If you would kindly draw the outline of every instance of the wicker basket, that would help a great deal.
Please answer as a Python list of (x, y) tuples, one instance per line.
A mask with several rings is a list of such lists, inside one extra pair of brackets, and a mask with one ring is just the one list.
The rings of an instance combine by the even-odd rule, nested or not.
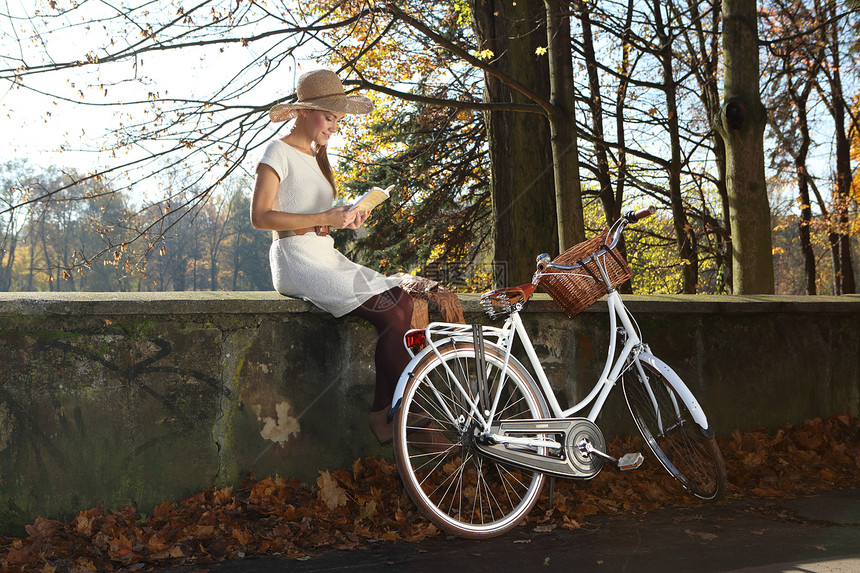
[[(552, 298), (569, 317), (573, 317), (608, 293), (607, 285), (603, 282), (595, 261), (590, 261), (582, 268), (571, 271), (548, 269), (541, 272), (537, 284), (545, 289)], [(603, 247), (609, 229), (604, 229), (600, 234), (572, 247), (555, 258), (552, 262), (568, 266), (576, 264)], [(600, 261), (604, 266), (612, 286), (618, 286), (631, 278), (632, 274), (626, 262), (616, 248), (601, 256)]]

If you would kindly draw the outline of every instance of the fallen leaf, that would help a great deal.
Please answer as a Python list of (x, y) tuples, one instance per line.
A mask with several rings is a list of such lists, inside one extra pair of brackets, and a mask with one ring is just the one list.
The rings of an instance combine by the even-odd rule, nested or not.
[(698, 532), (688, 529), (684, 532), (693, 537), (697, 537), (704, 540), (712, 540), (717, 538), (717, 535), (715, 534), (704, 532)]
[(317, 485), (320, 487), (318, 495), (319, 499), (324, 502), (329, 509), (345, 506), (348, 500), (346, 493), (336, 482), (328, 471), (320, 471), (320, 476), (317, 480)]
[(369, 500), (362, 506), (360, 516), (361, 518), (366, 519), (374, 517), (378, 514), (377, 507), (377, 502), (374, 500)]
[(215, 490), (212, 495), (212, 503), (215, 505), (229, 505), (234, 502), (233, 491), (233, 486), (229, 486), (219, 490)]
[(232, 532), (233, 539), (236, 539), (237, 543), (242, 546), (248, 546), (254, 539), (253, 535), (249, 532), (247, 528), (241, 531), (234, 528)]
[(74, 527), (76, 532), (82, 535), (86, 536), (90, 536), (92, 533), (92, 520), (87, 516), (82, 514), (75, 518), (74, 523)]
[(37, 517), (32, 525), (25, 526), (26, 532), (32, 537), (52, 537), (63, 525), (58, 521), (46, 519), (42, 517)]
[(552, 523), (551, 524), (539, 525), (534, 528), (534, 531), (538, 533), (544, 533), (552, 531), (556, 528), (556, 524)]

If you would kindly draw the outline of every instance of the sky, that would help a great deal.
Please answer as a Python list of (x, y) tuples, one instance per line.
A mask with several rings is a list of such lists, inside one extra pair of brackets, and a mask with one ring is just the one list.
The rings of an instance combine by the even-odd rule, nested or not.
[[(23, 82), (32, 89), (14, 87), (6, 82), (0, 84), (0, 132), (7, 135), (0, 140), (0, 156), (5, 159), (23, 157), (38, 165), (65, 164), (94, 164), (99, 160), (90, 153), (68, 153), (60, 157), (59, 146), (68, 141), (73, 147), (82, 148), (109, 123), (111, 114), (103, 108), (95, 108), (80, 103), (65, 102), (56, 98), (41, 95), (36, 91), (61, 92), (69, 96), (74, 93), (72, 85), (84, 91), (84, 100), (96, 101), (93, 92), (86, 88), (86, 84), (104, 81), (97, 74), (84, 73), (85, 67), (69, 72), (55, 72), (41, 76), (28, 76)], [(47, 40), (47, 46), (26, 40), (34, 37), (36, 21), (27, 19), (39, 5), (35, 2), (25, 5), (25, 0), (7, 0), (5, 12), (11, 17), (0, 18), (0, 54), (8, 56), (2, 60), (2, 68), (15, 67), (17, 63), (7, 57), (19, 57), (31, 66), (52, 60), (58, 61), (82, 58), (105, 38), (96, 34), (86, 35), (77, 33), (41, 30)], [(95, 8), (90, 14), (95, 17), (102, 16)]]
[[(128, 160), (128, 156), (114, 158), (98, 149), (108, 129), (124, 119), (130, 107), (95, 105), (110, 102), (144, 100), (150, 91), (162, 97), (205, 98), (219, 87), (221, 82), (251, 58), (267, 49), (263, 43), (245, 47), (228, 47), (222, 52), (190, 48), (163, 54), (152, 52), (143, 55), (136, 61), (130, 60), (116, 64), (80, 68), (25, 77), (25, 85), (32, 89), (13, 87), (7, 82), (0, 83), (0, 162), (25, 157), (35, 168), (52, 166), (73, 167), (85, 172)], [(83, 59), (108, 41), (105, 32), (73, 26), (67, 30), (39, 31), (47, 41), (47, 47), (17, 40), (34, 36), (34, 21), (27, 18), (33, 11), (34, 0), (5, 0), (0, 6), (0, 14), (12, 14), (15, 24), (7, 17), (0, 17), (0, 68), (17, 67), (13, 59), (21, 55), (29, 65), (39, 64), (47, 58), (57, 61)], [(267, 99), (291, 95), (298, 72), (321, 67), (316, 61), (307, 59), (294, 61), (297, 73), (280, 68), (276, 84), (268, 84)], [(84, 16), (95, 19), (109, 15), (105, 3), (89, 2)], [(39, 91), (67, 96), (71, 101), (40, 94)], [(134, 119), (146, 118), (138, 108)], [(56, 24), (55, 28), (67, 27), (70, 22)], [(274, 137), (277, 125), (270, 130)], [(334, 141), (335, 152), (340, 141)], [(142, 149), (131, 153), (145, 153)], [(254, 167), (249, 159), (249, 170)]]
[[(0, 158), (27, 157), (31, 162), (41, 166), (54, 165), (97, 167), (111, 160), (96, 150), (98, 142), (112, 125), (121, 120), (117, 115), (128, 111), (118, 106), (101, 107), (90, 104), (102, 103), (105, 99), (94, 89), (86, 89), (85, 84), (100, 84), (105, 81), (112, 83), (112, 70), (102, 70), (101, 74), (72, 75), (68, 72), (53, 72), (49, 81), (27, 79), (27, 84), (39, 90), (52, 89), (51, 83), (61, 83), (83, 87), (85, 102), (65, 101), (23, 88), (11, 88), (8, 84), (0, 85), (0, 133), (7, 134), (0, 139)], [(126, 97), (135, 100), (145, 99), (148, 89), (163, 95), (181, 94), (191, 97), (203, 96), (211, 88), (206, 81), (213, 76), (208, 72), (204, 61), (188, 68), (178, 69), (161, 61), (168, 58), (154, 54), (143, 58), (141, 83), (113, 85), (107, 89), (111, 99)], [(185, 59), (191, 63), (199, 59), (190, 53)], [(70, 151), (60, 151), (62, 144), (68, 144)], [(63, 91), (75, 93), (70, 89)]]

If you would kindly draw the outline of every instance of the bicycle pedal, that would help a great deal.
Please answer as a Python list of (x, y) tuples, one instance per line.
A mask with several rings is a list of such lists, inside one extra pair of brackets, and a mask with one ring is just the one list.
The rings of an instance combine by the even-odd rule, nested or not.
[(634, 453), (627, 453), (618, 459), (618, 468), (623, 471), (631, 470), (639, 468), (644, 461), (644, 457), (641, 453), (638, 452)]

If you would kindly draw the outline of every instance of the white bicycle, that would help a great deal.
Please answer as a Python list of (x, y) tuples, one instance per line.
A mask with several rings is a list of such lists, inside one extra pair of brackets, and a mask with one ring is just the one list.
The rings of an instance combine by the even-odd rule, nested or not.
[[(533, 283), (484, 293), (480, 302), (493, 317), (506, 317), (502, 327), (440, 323), (407, 333), (405, 343), (414, 356), (399, 380), (390, 413), (394, 418), (394, 452), (399, 473), (412, 499), (434, 524), (451, 533), (468, 538), (485, 538), (503, 534), (518, 524), (536, 504), (546, 476), (580, 479), (592, 479), (607, 462), (623, 470), (638, 468), (644, 458), (639, 452), (610, 457), (596, 420), (613, 387), (619, 382), (637, 427), (660, 464), (692, 495), (705, 500), (720, 500), (726, 493), (726, 471), (714, 434), (699, 403), (677, 374), (649, 351), (635, 321), (615, 287), (633, 276), (615, 248), (627, 224), (655, 213), (654, 207), (625, 215), (608, 230), (552, 259), (547, 255), (540, 255)], [(518, 313), (540, 284), (571, 317), (607, 293), (611, 337), (606, 364), (591, 393), (579, 403), (564, 410), (558, 402)], [(511, 352), (518, 338), (538, 382)], [(587, 416), (575, 416), (591, 404)]]

